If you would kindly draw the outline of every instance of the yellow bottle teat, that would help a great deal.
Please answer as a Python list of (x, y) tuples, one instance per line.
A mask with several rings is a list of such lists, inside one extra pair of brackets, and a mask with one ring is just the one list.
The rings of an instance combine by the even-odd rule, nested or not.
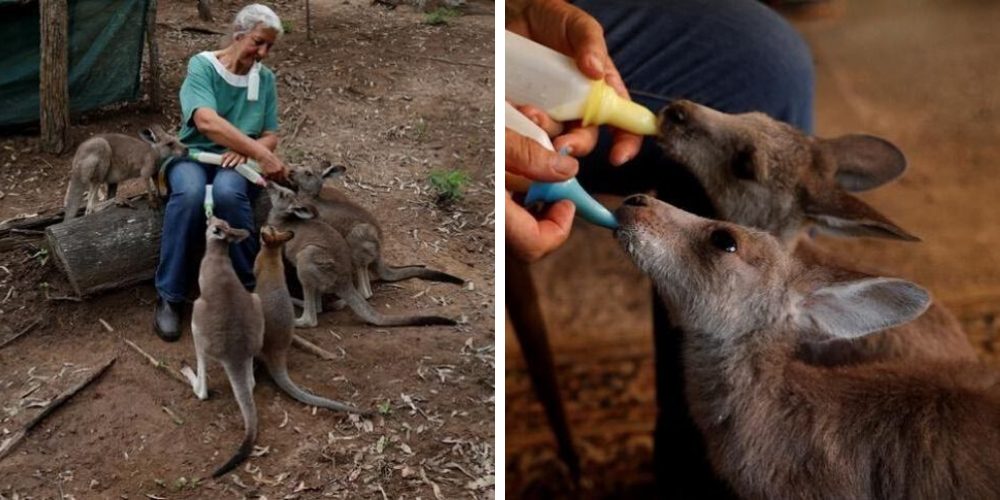
[(582, 124), (586, 126), (607, 124), (629, 132), (641, 135), (655, 135), (658, 129), (656, 117), (651, 111), (639, 104), (628, 100), (620, 96), (604, 80), (593, 80), (593, 84), (584, 106)]

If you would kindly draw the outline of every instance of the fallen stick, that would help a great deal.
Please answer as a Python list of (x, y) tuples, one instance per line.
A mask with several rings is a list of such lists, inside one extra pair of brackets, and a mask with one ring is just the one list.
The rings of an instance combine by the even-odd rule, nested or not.
[(294, 345), (305, 351), (315, 355), (326, 360), (334, 360), (338, 358), (332, 353), (323, 349), (307, 340), (297, 335), (293, 335), (292, 340)]
[(190, 383), (183, 375), (164, 363), (146, 352), (133, 342), (127, 339), (123, 339), (126, 344), (131, 348), (147, 359), (150, 364), (166, 373), (167, 375), (183, 384), (186, 387), (190, 387)]
[(58, 396), (50, 402), (20, 430), (13, 434), (0, 444), (0, 460), (5, 457), (25, 438), (28, 433), (46, 417), (72, 397), (99, 377), (116, 361), (116, 357), (112, 357), (99, 368), (92, 372), (87, 378)]
[(468, 61), (460, 61), (436, 57), (417, 54), (408, 54), (390, 49), (386, 49), (387, 51), (401, 56), (410, 57), (415, 57), (428, 60), (449, 64), (465, 66), (472, 66), (490, 69), (494, 69), (492, 65)]
[(301, 127), (308, 118), (303, 109), (302, 115), (296, 124), (294, 128), (291, 136), (287, 142), (290, 143), (296, 138), (300, 131)]
[(26, 335), (28, 333), (36, 327), (41, 324), (42, 321), (41, 318), (37, 318), (26, 326), (22, 330), (0, 344), (0, 349), (2, 349), (8, 345), (12, 343), (22, 336)]

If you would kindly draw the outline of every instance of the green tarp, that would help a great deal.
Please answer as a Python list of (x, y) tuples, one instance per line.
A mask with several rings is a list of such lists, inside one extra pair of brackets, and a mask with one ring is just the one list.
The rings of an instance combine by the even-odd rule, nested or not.
[[(136, 100), (139, 96), (143, 37), (148, 0), (69, 0), (69, 89), (71, 114), (126, 100)], [(39, 58), (40, 50), (39, 9), (37, 1), (0, 0), (0, 81), (0, 126), (34, 123), (39, 121)]]

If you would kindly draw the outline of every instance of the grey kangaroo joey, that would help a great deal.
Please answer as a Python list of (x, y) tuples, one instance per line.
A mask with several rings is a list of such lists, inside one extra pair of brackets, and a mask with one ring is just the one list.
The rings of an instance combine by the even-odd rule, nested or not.
[(928, 307), (931, 298), (924, 289), (907, 281), (802, 263), (771, 234), (730, 223), (700, 218), (647, 196), (628, 197), (616, 213), (620, 226), (615, 236), (630, 257), (652, 279), (674, 321), (683, 331), (685, 394), (693, 418), (706, 441), (710, 463), (742, 498), (1000, 498), (1000, 373), (985, 364), (968, 360), (929, 360), (876, 362), (838, 366), (820, 366), (803, 361), (796, 356), (802, 339), (853, 339), (914, 320)]
[[(777, 238), (800, 259), (820, 265), (879, 274), (878, 270), (869, 269), (845, 256), (834, 254), (803, 237), (810, 226), (837, 236), (876, 237), (913, 241), (919, 240), (851, 193), (876, 188), (900, 176), (906, 169), (906, 158), (894, 145), (883, 139), (867, 135), (847, 135), (831, 139), (813, 137), (761, 113), (727, 114), (681, 99), (660, 110), (660, 131), (657, 140), (667, 157), (690, 171), (700, 180), (720, 219), (766, 231)], [(837, 340), (809, 346), (802, 353), (819, 363), (835, 364), (897, 358), (975, 359), (976, 354), (956, 318), (944, 307), (933, 303), (926, 313), (912, 323), (859, 339)]]
[(200, 266), (199, 277), (200, 297), (194, 302), (192, 316), (192, 334), (196, 352), (197, 374), (193, 373), (190, 367), (184, 366), (181, 371), (191, 383), (197, 398), (207, 399), (206, 361), (209, 357), (219, 362), (226, 372), (245, 424), (244, 438), (237, 452), (223, 465), (213, 472), (212, 477), (218, 477), (230, 471), (250, 456), (257, 436), (258, 419), (253, 394), (254, 384), (253, 359), (262, 349), (265, 325), (260, 297), (247, 291), (237, 276), (229, 256), (229, 245), (241, 241), (249, 236), (249, 231), (230, 227), (224, 220), (213, 217), (208, 222), (205, 253)]
[(94, 212), (97, 208), (99, 185), (107, 184), (107, 199), (113, 199), (116, 195), (118, 183), (129, 179), (140, 178), (145, 179), (150, 206), (158, 206), (158, 200), (155, 182), (155, 175), (163, 161), (173, 156), (187, 156), (188, 149), (174, 136), (165, 132), (161, 127), (154, 125), (141, 131), (138, 138), (127, 135), (113, 133), (96, 135), (81, 143), (74, 156), (65, 200), (64, 221), (77, 217), (85, 190), (88, 191), (85, 215)]
[(294, 311), (286, 280), (282, 255), (285, 243), (294, 237), (294, 233), (290, 231), (281, 231), (271, 226), (264, 226), (261, 230), (261, 247), (254, 264), (254, 272), (256, 279), (255, 292), (260, 298), (264, 319), (264, 332), (263, 345), (259, 358), (264, 361), (269, 373), (279, 388), (300, 402), (313, 406), (334, 410), (365, 414), (366, 412), (344, 403), (324, 398), (303, 390), (289, 378), (287, 367), (289, 350), (291, 346), (294, 329)]
[(351, 253), (347, 242), (334, 228), (319, 219), (317, 210), (309, 200), (288, 189), (269, 182), (268, 191), (272, 206), (267, 223), (284, 231), (293, 231), (297, 236), (285, 245), (284, 255), (294, 266), (303, 290), (303, 315), (294, 321), (296, 326), (310, 328), (318, 325), (317, 315), (322, 312), (322, 293), (335, 293), (356, 314), (367, 323), (379, 326), (436, 325), (456, 325), (455, 321), (446, 317), (430, 315), (385, 315), (373, 309), (359, 292), (353, 282)]
[(366, 299), (372, 297), (371, 280), (371, 270), (380, 281), (393, 282), (412, 278), (463, 285), (463, 279), (444, 272), (426, 268), (422, 265), (391, 266), (382, 259), (383, 232), (379, 223), (369, 211), (351, 199), (342, 191), (324, 182), (347, 171), (346, 167), (338, 165), (332, 166), (325, 161), (320, 172), (306, 166), (292, 169), (290, 178), (298, 193), (311, 199), (319, 214), (319, 218), (333, 227), (343, 236), (349, 245), (357, 288)]

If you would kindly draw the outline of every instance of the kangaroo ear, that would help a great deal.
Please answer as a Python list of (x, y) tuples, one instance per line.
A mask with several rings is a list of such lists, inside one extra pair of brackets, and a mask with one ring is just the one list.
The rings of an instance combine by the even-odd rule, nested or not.
[(334, 166), (329, 166), (323, 169), (321, 176), (324, 178), (327, 178), (344, 173), (346, 171), (346, 167), (342, 165), (332, 165)]
[(311, 206), (297, 203), (290, 206), (290, 212), (296, 217), (303, 220), (307, 220), (315, 218), (317, 214), (315, 208)]
[(805, 215), (821, 229), (829, 233), (840, 236), (866, 237), (876, 237), (909, 241), (920, 241), (920, 239), (898, 226), (874, 209), (859, 199), (839, 189), (834, 189), (808, 198), (804, 205)]
[(848, 339), (861, 337), (871, 333), (904, 324), (920, 316), (930, 306), (930, 297), (927, 291), (915, 284), (896, 278), (869, 277), (863, 279), (821, 286), (804, 297), (798, 304), (795, 320), (801, 326), (815, 329), (832, 337)]
[(235, 228), (231, 228), (227, 233), (227, 238), (229, 242), (236, 243), (240, 242), (249, 237), (250, 233), (248, 230)]
[(276, 240), (280, 242), (286, 242), (292, 239), (295, 235), (294, 231), (288, 231), (278, 232), (276, 236)]
[(835, 178), (839, 185), (847, 191), (856, 192), (868, 190), (882, 185), (900, 176), (906, 170), (906, 159), (902, 152), (894, 145), (883, 139), (868, 135), (852, 134), (822, 141), (832, 152), (837, 163)]
[(152, 128), (143, 128), (139, 133), (139, 137), (143, 140), (147, 142), (152, 144), (156, 144), (158, 140), (158, 136), (157, 135)]

